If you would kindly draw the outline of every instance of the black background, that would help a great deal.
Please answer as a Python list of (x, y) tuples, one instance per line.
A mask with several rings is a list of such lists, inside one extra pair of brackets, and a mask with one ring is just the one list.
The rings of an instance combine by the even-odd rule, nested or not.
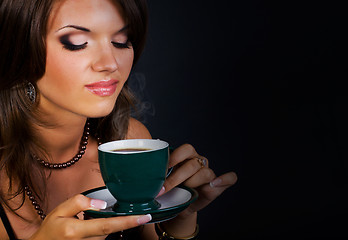
[(335, 2), (307, 1), (258, 1), (254, 0), (236, 1), (167, 1), (149, 0), (150, 26), (147, 46), (142, 57), (134, 70), (132, 84), (142, 101), (142, 120), (155, 138), (167, 139), (174, 147), (187, 142), (195, 146), (198, 152), (209, 159), (211, 167), (219, 174), (232, 170), (238, 173), (238, 183), (200, 212), (199, 221), (201, 229), (200, 239), (293, 238), (348, 236), (345, 229), (348, 210), (348, 200), (345, 196), (348, 189), (347, 116), (346, 116), (348, 97), (346, 92), (347, 64), (346, 14), (343, 7)]

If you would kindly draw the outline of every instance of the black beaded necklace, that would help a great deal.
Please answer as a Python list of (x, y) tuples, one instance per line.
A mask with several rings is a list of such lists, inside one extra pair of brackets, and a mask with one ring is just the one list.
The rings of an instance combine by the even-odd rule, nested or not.
[(81, 159), (85, 152), (87, 144), (88, 144), (88, 140), (90, 132), (90, 123), (87, 121), (85, 125), (84, 130), (80, 143), (80, 145), (78, 153), (70, 160), (64, 163), (57, 164), (53, 164), (45, 161), (41, 159), (35, 155), (33, 156), (43, 167), (51, 169), (63, 169), (69, 167), (73, 165)]
[[(35, 156), (36, 159), (43, 167), (56, 170), (63, 169), (71, 166), (80, 160), (84, 154), (88, 143), (88, 138), (90, 134), (89, 129), (90, 131), (90, 124), (87, 120), (85, 127), (83, 135), (81, 139), (80, 148), (78, 153), (70, 160), (64, 163), (60, 164), (52, 164), (40, 159), (39, 158)], [(46, 217), (46, 215), (39, 204), (36, 200), (36, 199), (28, 185), (27, 184), (24, 188), (25, 192), (41, 219), (44, 220)], [(117, 239), (121, 240), (124, 239), (124, 235), (125, 231), (121, 231), (119, 232), (110, 234), (106, 239)], [(96, 135), (96, 138), (99, 146), (102, 144), (101, 138)]]
[[(85, 152), (88, 143), (88, 139), (90, 134), (90, 123), (87, 121), (85, 125), (83, 134), (80, 143), (80, 145), (78, 153), (70, 160), (64, 163), (58, 164), (53, 164), (45, 161), (41, 159), (35, 155), (33, 156), (43, 167), (55, 170), (58, 170), (70, 167), (76, 163), (81, 159)], [(28, 185), (27, 184), (24, 188), (25, 192), (41, 219), (44, 220), (46, 216), (43, 211), (32, 192)], [(100, 145), (100, 139), (98, 137), (98, 142)]]

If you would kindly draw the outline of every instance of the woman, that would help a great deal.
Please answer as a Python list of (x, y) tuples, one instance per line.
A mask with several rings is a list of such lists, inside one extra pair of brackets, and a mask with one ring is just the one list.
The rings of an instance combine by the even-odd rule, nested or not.
[[(109, 234), (136, 227), (142, 239), (158, 239), (154, 225), (148, 224), (141, 228), (137, 227), (151, 221), (151, 215), (117, 217), (113, 218), (84, 220), (80, 213), (88, 209), (101, 209), (105, 207), (105, 201), (88, 198), (78, 193), (104, 185), (99, 169), (97, 158), (97, 148), (99, 143), (119, 139), (142, 138), (152, 138), (144, 125), (130, 117), (130, 110), (134, 102), (127, 85), (128, 77), (143, 48), (147, 26), (147, 12), (145, 0), (2, 0), (0, 7), (0, 126), (0, 190), (1, 206), (0, 239), (104, 239)], [(236, 175), (232, 172), (216, 177), (213, 171), (209, 168), (207, 159), (199, 155), (191, 145), (185, 144), (178, 148), (171, 154), (170, 163), (175, 169), (165, 183), (161, 195), (182, 183), (197, 190), (200, 194), (198, 199), (174, 219), (159, 224), (160, 234), (164, 231), (169, 235), (179, 239), (196, 236), (197, 211), (205, 207), (226, 189), (235, 183)]]

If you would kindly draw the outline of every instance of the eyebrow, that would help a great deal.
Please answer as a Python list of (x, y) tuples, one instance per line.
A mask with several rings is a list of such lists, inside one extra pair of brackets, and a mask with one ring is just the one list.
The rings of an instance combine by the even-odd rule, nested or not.
[[(76, 25), (67, 25), (65, 26), (60, 28), (55, 32), (57, 32), (63, 29), (68, 28), (72, 28), (86, 32), (91, 32), (90, 30), (84, 27)], [(124, 32), (128, 30), (129, 26), (127, 25), (125, 25), (125, 26), (116, 32), (116, 34)]]
[(67, 25), (65, 26), (60, 28), (55, 32), (57, 32), (63, 29), (68, 28), (74, 28), (78, 30), (80, 30), (86, 32), (90, 32), (90, 30), (86, 28), (76, 25)]

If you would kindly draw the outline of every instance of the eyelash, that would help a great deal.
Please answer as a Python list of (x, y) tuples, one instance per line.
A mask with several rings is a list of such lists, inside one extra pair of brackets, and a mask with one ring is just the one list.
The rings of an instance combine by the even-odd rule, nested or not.
[[(88, 42), (86, 42), (80, 45), (75, 45), (67, 41), (65, 41), (61, 40), (61, 44), (62, 43), (64, 48), (71, 51), (76, 51), (84, 49), (87, 47)], [(129, 43), (128, 41), (125, 43), (111, 42), (115, 48), (124, 49), (126, 48), (130, 48)]]
[(128, 41), (125, 43), (112, 42), (112, 43), (114, 46), (114, 47), (122, 49), (126, 48), (130, 48), (129, 43), (129, 41)]
[(87, 47), (87, 42), (84, 42), (86, 43), (80, 45), (76, 45), (69, 43), (62, 43), (64, 48), (71, 51), (76, 51), (81, 50)]

